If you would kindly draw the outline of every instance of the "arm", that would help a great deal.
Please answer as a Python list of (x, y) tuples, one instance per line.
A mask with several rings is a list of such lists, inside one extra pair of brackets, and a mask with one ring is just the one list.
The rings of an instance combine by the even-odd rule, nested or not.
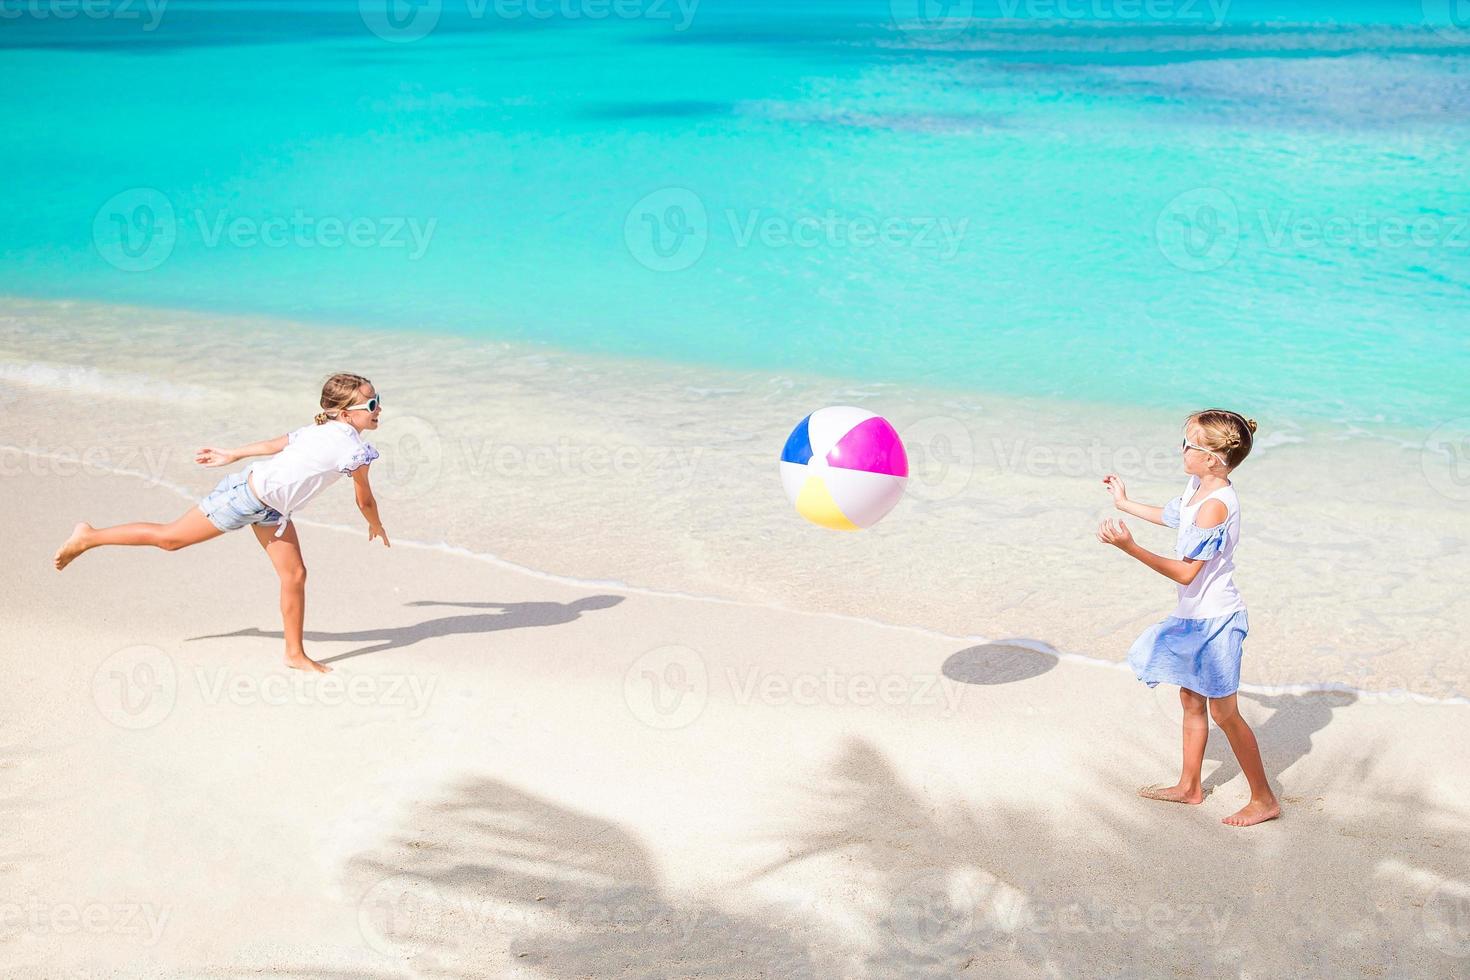
[(381, 537), (385, 547), (392, 547), (382, 526), (375, 499), (370, 486), (369, 477), (370, 464), (365, 464), (353, 471), (355, 501), (369, 526), (369, 541)]
[[(1151, 569), (1179, 584), (1187, 586), (1192, 583), (1207, 562), (1193, 559), (1172, 559), (1151, 552), (1136, 543), (1126, 525), (1121, 521), (1104, 521), (1099, 529), (1098, 540), (1103, 543), (1113, 545)], [(1216, 527), (1226, 519), (1228, 512), (1223, 503), (1217, 500), (1209, 500), (1203, 505), (1196, 517), (1195, 526), (1204, 529)]]
[(238, 448), (226, 450), (210, 447), (201, 448), (196, 453), (196, 463), (209, 467), (223, 466), (248, 457), (273, 455), (282, 451), (288, 443), (289, 436), (283, 435), (276, 438), (249, 444)]
[(1115, 508), (1123, 512), (1161, 526), (1167, 526), (1162, 517), (1164, 508), (1138, 503), (1127, 498), (1126, 487), (1120, 477), (1110, 473), (1103, 481), (1105, 487), (1113, 496)]

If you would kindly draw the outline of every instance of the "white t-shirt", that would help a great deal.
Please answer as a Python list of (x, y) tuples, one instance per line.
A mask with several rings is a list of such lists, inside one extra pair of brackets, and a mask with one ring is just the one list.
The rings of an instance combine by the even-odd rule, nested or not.
[(378, 450), (364, 441), (353, 425), (337, 420), (330, 420), (322, 425), (310, 424), (289, 433), (287, 446), (279, 453), (254, 462), (249, 468), (250, 485), (261, 503), (278, 511), (283, 516), (275, 536), (282, 535), (292, 512), (299, 510), (339, 478), (378, 458)]
[[(1246, 606), (1233, 581), (1234, 555), (1240, 536), (1240, 506), (1234, 486), (1229, 484), (1203, 496), (1193, 503), (1188, 503), (1200, 486), (1199, 478), (1191, 477), (1183, 494), (1166, 504), (1163, 519), (1166, 524), (1177, 528), (1176, 553), (1180, 559), (1192, 558), (1206, 562), (1191, 583), (1178, 587), (1178, 602), (1172, 616), (1185, 619), (1213, 618), (1244, 610)], [(1227, 508), (1227, 518), (1214, 528), (1198, 528), (1194, 522), (1201, 507), (1208, 499), (1219, 499)]]

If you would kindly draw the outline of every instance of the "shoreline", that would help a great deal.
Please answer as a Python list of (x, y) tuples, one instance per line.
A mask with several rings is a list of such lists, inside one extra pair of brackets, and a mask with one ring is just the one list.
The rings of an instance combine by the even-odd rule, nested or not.
[[(395, 537), (392, 546), (443, 553), (480, 562), (561, 586), (605, 589), (653, 598), (718, 604), (829, 619), (859, 626), (895, 631), (923, 638), (978, 645), (1003, 645), (1023, 648), (1062, 661), (1128, 672), (1128, 663), (1055, 649), (1045, 643), (1018, 637), (993, 637), (976, 634), (960, 636), (912, 625), (720, 596), (656, 589), (611, 579), (593, 580), (560, 575), (520, 564), (491, 553), (478, 552), (447, 542), (430, 542)], [(1344, 684), (1302, 682), (1265, 686), (1242, 683), (1239, 691), (1266, 695), (1287, 694), (1346, 693), (1366, 703), (1398, 704), (1406, 701), (1425, 706), (1470, 705), (1470, 696), (1437, 697), (1403, 689), (1380, 690), (1359, 688)], [(168, 490), (187, 502), (196, 499), (187, 487), (155, 481), (145, 473), (104, 467), (103, 472), (143, 480), (147, 486)], [(358, 528), (303, 518), (292, 519), (302, 525), (356, 536)], [(38, 456), (19, 447), (0, 443), (0, 454), (15, 452), (30, 456)]]
[[(1010, 636), (1105, 663), (1122, 663), (1133, 636), (1166, 614), (1174, 590), (1090, 538), (1098, 520), (1116, 514), (1100, 488), (1101, 471), (1120, 472), (1135, 499), (1160, 503), (1178, 490), (1176, 420), (1148, 410), (1050, 404), (833, 380), (718, 372), (438, 338), (337, 330), (291, 334), (280, 325), (74, 304), (29, 304), (0, 314), (0, 442), (56, 470), (130, 471), (192, 499), (214, 480), (192, 463), (192, 451), (204, 443), (235, 445), (308, 423), (321, 373), (347, 360), (386, 390), (384, 425), (373, 440), (385, 457), (373, 477), (390, 535), (489, 558), (564, 582), (612, 582), (653, 595), (700, 596), (918, 630), (949, 638)], [(1453, 701), (1470, 695), (1470, 672), (1448, 624), (1470, 617), (1470, 604), (1437, 569), (1470, 535), (1450, 460), (1436, 461), (1409, 432), (1379, 439), (1264, 420), (1261, 443), (1238, 477), (1248, 521), (1238, 577), (1253, 617), (1242, 680), (1247, 690), (1280, 690), (1307, 684)], [(777, 479), (777, 453), (794, 421), (817, 406), (856, 401), (888, 414), (908, 444), (912, 474), (905, 500), (876, 528), (851, 535), (811, 528), (792, 512)], [(359, 518), (344, 495), (329, 494), (307, 515), (314, 524), (348, 526)], [(1334, 592), (1318, 593), (1314, 584), (1323, 566), (1338, 569)], [(1165, 549), (1161, 529), (1134, 525), (1146, 547)], [(1354, 482), (1324, 486), (1321, 470), (1327, 460)]]
[[(348, 344), (366, 340), (392, 344), (417, 343), (458, 351), (476, 350), (517, 358), (579, 361), (621, 377), (647, 372), (690, 381), (691, 387), (717, 394), (740, 392), (739, 388), (694, 385), (698, 380), (714, 378), (727, 386), (755, 377), (770, 379), (792, 387), (849, 391), (856, 397), (877, 397), (889, 393), (901, 400), (912, 396), (933, 403), (1003, 404), (1011, 410), (1087, 417), (1096, 413), (1118, 415), (1142, 421), (1183, 414), (1162, 404), (1111, 402), (1057, 395), (1028, 395), (981, 388), (962, 388), (913, 380), (888, 380), (797, 370), (723, 366), (718, 364), (659, 359), (594, 349), (574, 349), (550, 343), (479, 335), (463, 331), (348, 324), (338, 321), (296, 320), (280, 315), (213, 311), (183, 307), (160, 307), (86, 299), (57, 299), (0, 292), (0, 324), (6, 319), (80, 314), (112, 320), (172, 320), (191, 329), (213, 330), (232, 340), (240, 339), (229, 331), (265, 329), (282, 338), (297, 336), (304, 330)], [(1304, 434), (1329, 439), (1362, 436), (1406, 447), (1421, 447), (1428, 423), (1388, 423), (1379, 418), (1352, 418), (1296, 412), (1262, 419), (1264, 431), (1258, 450)]]

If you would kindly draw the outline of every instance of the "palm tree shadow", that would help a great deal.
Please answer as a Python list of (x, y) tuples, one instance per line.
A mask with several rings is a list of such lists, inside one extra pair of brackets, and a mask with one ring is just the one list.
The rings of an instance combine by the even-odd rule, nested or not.
[[(1332, 722), (1335, 709), (1350, 706), (1358, 700), (1353, 692), (1331, 691), (1269, 696), (1241, 691), (1239, 696), (1275, 709), (1265, 722), (1253, 727), (1268, 777), (1274, 779), (1311, 752), (1313, 735)], [(1212, 729), (1207, 743), (1206, 758), (1221, 763), (1202, 783), (1206, 795), (1242, 773), (1224, 732)]]
[[(424, 640), (448, 636), (482, 634), (520, 628), (555, 626), (573, 622), (587, 612), (610, 608), (622, 602), (624, 597), (612, 595), (591, 595), (567, 603), (549, 602), (494, 603), (488, 602), (447, 602), (427, 600), (405, 603), (415, 607), (440, 606), (475, 609), (493, 609), (499, 612), (444, 616), (412, 625), (343, 632), (309, 630), (304, 632), (304, 639), (313, 642), (370, 642), (371, 645), (318, 660), (322, 663), (331, 663), (363, 655), (407, 647)], [(269, 631), (251, 627), (227, 633), (191, 637), (188, 641), (242, 637), (284, 638), (281, 631)]]
[(446, 798), (416, 806), (399, 835), (348, 863), (348, 887), (360, 894), (359, 917), (369, 944), (407, 960), (420, 975), (471, 976), (501, 975), (490, 959), (503, 954), (521, 970), (554, 979), (611, 976), (652, 980), (672, 976), (817, 978), (808, 949), (766, 917), (729, 912), (703, 897), (673, 895), (664, 884), (653, 856), (636, 835), (613, 822), (551, 801), (494, 779), (470, 776), (453, 787)]
[[(1464, 814), (1420, 793), (1384, 789), (1394, 777), (1375, 768), (1380, 746), (1366, 745), (1328, 770), (1344, 786), (1372, 778), (1379, 822), (1365, 824), (1349, 812), (1272, 825), (1284, 844), (1311, 842), (1310, 854), (1290, 860), (1292, 849), (1220, 847), (1236, 831), (1170, 819), (1132, 796), (1108, 799), (1079, 784), (1079, 811), (1064, 823), (1051, 808), (1004, 791), (982, 804), (921, 789), (870, 742), (850, 738), (834, 761), (803, 774), (776, 805), (781, 816), (757, 840), (765, 857), (740, 879), (675, 890), (664, 883), (655, 855), (630, 828), (490, 778), (470, 774), (434, 798), (413, 803), (393, 835), (347, 862), (343, 872), (367, 943), (424, 977), (504, 976), (507, 965), (548, 980), (611, 976), (649, 980), (679, 975), (729, 980), (759, 977), (951, 980), (955, 976), (1151, 976), (1206, 949), (1227, 973), (1280, 974), (1282, 963), (1312, 963), (1324, 975), (1436, 975), (1452, 963), (1423, 942), (1427, 919), (1412, 908), (1437, 879), (1460, 875), (1470, 859)], [(1406, 854), (1408, 878), (1384, 872), (1383, 848), (1403, 839), (1433, 844)], [(1341, 942), (1344, 927), (1380, 938), (1374, 945)], [(1441, 901), (1432, 915), (1451, 915), (1456, 907)], [(1437, 935), (1455, 938), (1453, 919)]]

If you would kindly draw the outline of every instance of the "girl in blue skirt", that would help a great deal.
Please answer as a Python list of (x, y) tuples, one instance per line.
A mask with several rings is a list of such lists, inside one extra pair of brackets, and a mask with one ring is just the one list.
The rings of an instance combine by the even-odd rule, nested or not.
[(1281, 808), (1268, 783), (1255, 736), (1236, 706), (1243, 643), (1248, 631), (1246, 606), (1233, 581), (1234, 554), (1240, 535), (1239, 502), (1229, 475), (1250, 452), (1257, 423), (1234, 412), (1211, 408), (1191, 415), (1186, 421), (1182, 449), (1184, 469), (1190, 478), (1184, 492), (1161, 508), (1130, 501), (1123, 481), (1111, 473), (1103, 481), (1118, 510), (1157, 524), (1177, 528), (1175, 558), (1162, 557), (1139, 546), (1121, 519), (1101, 522), (1098, 539), (1117, 548), (1178, 584), (1178, 603), (1169, 617), (1145, 631), (1131, 647), (1128, 662), (1140, 680), (1152, 687), (1160, 683), (1179, 685), (1183, 710), (1183, 767), (1178, 783), (1168, 787), (1150, 787), (1139, 792), (1147, 798), (1191, 804), (1202, 802), (1201, 771), (1208, 733), (1206, 710), (1225, 733), (1249, 785), (1252, 796), (1246, 806), (1222, 821), (1233, 826), (1249, 826), (1279, 817)]

